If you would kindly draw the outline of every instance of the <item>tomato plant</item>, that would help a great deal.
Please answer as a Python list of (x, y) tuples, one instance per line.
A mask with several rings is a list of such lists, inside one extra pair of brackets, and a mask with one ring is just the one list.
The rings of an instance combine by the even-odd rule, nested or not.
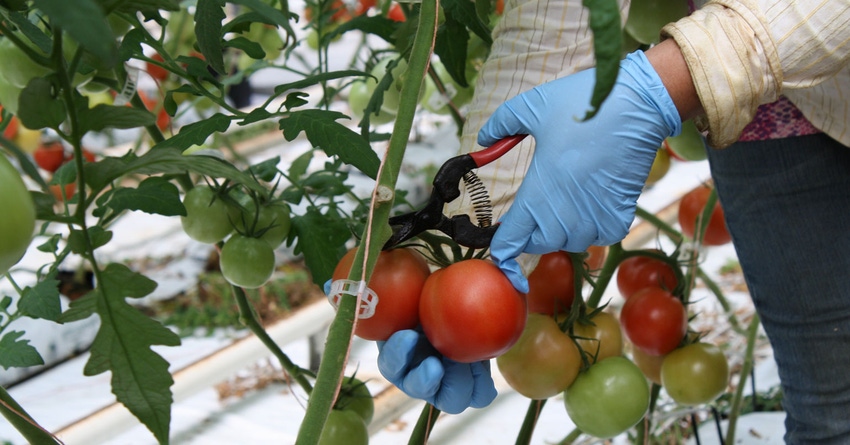
[(700, 342), (690, 344), (669, 353), (664, 359), (661, 366), (661, 381), (665, 389), (672, 399), (681, 405), (697, 405), (711, 402), (724, 392), (729, 382), (729, 368), (727, 360), (720, 348), (712, 344)]
[(631, 355), (632, 360), (646, 377), (650, 381), (658, 385), (662, 385), (661, 378), (661, 368), (665, 355), (651, 355), (638, 348), (632, 348)]
[(545, 399), (555, 396), (569, 387), (577, 376), (582, 364), (581, 356), (576, 345), (568, 335), (563, 332), (553, 318), (545, 314), (530, 313), (523, 332), (515, 344), (506, 352), (496, 358), (498, 369), (511, 387), (524, 396), (533, 399)]
[(362, 418), (367, 427), (374, 417), (374, 400), (365, 382), (364, 382), (352, 376), (344, 379), (336, 402), (334, 406), (335, 409), (347, 410), (355, 412), (358, 416)]
[[(627, 299), (643, 288), (650, 287), (671, 290), (675, 289), (678, 283), (675, 271), (666, 263), (658, 259), (649, 257), (644, 255), (636, 255), (626, 259), (621, 262), (617, 271), (617, 284), (620, 294)], [(661, 254), (661, 251), (655, 250), (654, 252)]]
[(268, 281), (274, 271), (275, 263), (274, 251), (265, 240), (257, 238), (236, 234), (229, 238), (221, 249), (219, 263), (222, 274), (227, 281), (235, 286), (246, 288), (259, 288)]
[(61, 167), (66, 161), (65, 149), (62, 143), (58, 141), (50, 141), (42, 144), (37, 148), (33, 154), (33, 158), (36, 164), (41, 168), (51, 173), (53, 173)]
[(657, 288), (645, 288), (627, 299), (621, 310), (620, 321), (623, 332), (635, 347), (651, 355), (664, 355), (675, 349), (686, 335), (688, 325), (687, 312), (681, 300), (665, 290)]
[(0, 220), (0, 273), (4, 274), (21, 259), (31, 242), (35, 226), (35, 207), (28, 191), (18, 172), (11, 164), (5, 155), (0, 155), (0, 199), (5, 215)]
[(545, 254), (541, 256), (536, 267), (528, 276), (529, 290), (526, 295), (529, 312), (551, 315), (566, 312), (570, 309), (575, 297), (574, 274), (572, 261), (569, 252), (559, 251)]
[(641, 420), (649, 407), (650, 393), (646, 379), (637, 367), (625, 357), (610, 357), (591, 366), (579, 375), (571, 386), (566, 390), (564, 400), (567, 412), (570, 418), (581, 431), (599, 438), (610, 438), (623, 433)]
[(330, 413), (324, 426), (324, 428), (318, 441), (318, 445), (366, 445), (369, 441), (369, 437), (367, 427), (363, 420), (355, 411), (344, 409), (333, 409)]
[[(423, 257), (412, 249), (401, 248), (381, 252), (367, 286), (379, 296), (374, 315), (368, 318), (358, 319), (355, 329), (355, 335), (368, 340), (385, 340), (399, 330), (416, 328), (419, 323), (419, 307), (422, 290), (430, 271)], [(337, 265), (333, 274), (333, 280), (347, 279), (355, 258), (356, 248), (346, 253)]]
[(519, 338), (525, 326), (527, 311), (524, 296), (515, 290), (510, 281), (499, 268), (489, 261), (478, 259), (469, 259), (455, 263), (432, 274), (425, 282), (420, 303), (420, 319), (424, 333), (434, 347), (448, 358), (460, 362), (472, 362), (494, 358), (507, 351)]
[[(683, 234), (690, 238), (694, 238), (698, 224), (702, 225), (701, 216), (712, 191), (711, 187), (703, 185), (685, 194), (680, 201), (678, 213), (678, 220)], [(715, 201), (715, 205), (711, 211), (703, 239), (702, 244), (710, 246), (717, 246), (725, 244), (731, 241), (731, 236), (726, 226), (724, 213), (719, 201)]]
[(181, 224), (183, 229), (189, 237), (201, 243), (214, 244), (222, 240), (234, 230), (230, 219), (229, 206), (212, 187), (205, 185), (199, 185), (194, 187), (186, 193), (183, 199), (186, 214), (181, 217)]
[(596, 357), (596, 361), (600, 361), (606, 358), (618, 356), (622, 355), (623, 343), (622, 335), (619, 322), (613, 314), (604, 311), (600, 311), (591, 316), (587, 321), (580, 319), (573, 325), (573, 333), (580, 348), (592, 357)]

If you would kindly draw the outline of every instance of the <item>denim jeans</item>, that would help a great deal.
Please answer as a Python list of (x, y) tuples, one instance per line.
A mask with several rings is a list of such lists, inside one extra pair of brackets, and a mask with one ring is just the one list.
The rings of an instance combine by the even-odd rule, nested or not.
[(767, 141), (742, 142), (721, 150), (709, 149), (711, 171), (748, 287), (773, 349), (784, 393), (784, 407), (787, 413), (785, 441), (790, 444), (850, 444), (850, 149), (822, 134)]

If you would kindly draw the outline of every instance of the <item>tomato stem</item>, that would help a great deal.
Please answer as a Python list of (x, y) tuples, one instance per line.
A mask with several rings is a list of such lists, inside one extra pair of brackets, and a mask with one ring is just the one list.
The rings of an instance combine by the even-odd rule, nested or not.
[(548, 399), (532, 399), (529, 404), (527, 412), (516, 440), (516, 445), (526, 445), (530, 443), (533, 432), (539, 418), (541, 412)]
[(425, 404), (423, 409), (411, 435), (408, 442), (409, 445), (427, 444), (429, 435), (432, 431), (441, 411), (431, 404)]
[[(760, 323), (760, 319), (757, 313), (754, 313), (747, 330), (747, 344), (744, 359), (740, 373), (740, 379), (737, 386), (731, 406), (725, 443), (730, 444), (735, 443), (735, 430), (738, 418), (741, 411), (741, 407), (743, 400), (743, 392), (746, 385), (746, 380), (750, 374), (754, 364), (754, 356), (755, 342), (758, 335)], [(755, 393), (752, 397), (756, 397)]]

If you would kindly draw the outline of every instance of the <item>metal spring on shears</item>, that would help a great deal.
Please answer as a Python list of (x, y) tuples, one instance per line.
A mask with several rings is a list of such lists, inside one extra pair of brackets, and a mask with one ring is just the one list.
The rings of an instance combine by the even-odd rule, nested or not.
[(493, 207), (488, 193), (483, 183), (474, 172), (470, 171), (463, 175), (463, 180), (467, 191), (471, 199), (471, 201), (476, 218), (480, 227), (488, 227), (492, 225)]

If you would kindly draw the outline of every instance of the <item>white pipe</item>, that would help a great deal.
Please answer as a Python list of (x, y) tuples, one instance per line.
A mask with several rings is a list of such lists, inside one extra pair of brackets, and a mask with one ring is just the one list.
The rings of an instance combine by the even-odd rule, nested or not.
[[(251, 335), (213, 353), (174, 373), (174, 384), (172, 388), (174, 404), (184, 400), (230, 377), (250, 363), (254, 362), (271, 354), (256, 336)], [(134, 416), (121, 404), (116, 402), (60, 430), (55, 434), (67, 445), (92, 445), (106, 442), (121, 433), (139, 424), (138, 419)], [(334, 316), (334, 309), (323, 299), (297, 310), (292, 316), (278, 322), (268, 328), (267, 332), (276, 343), (281, 346), (321, 331), (327, 328)]]

